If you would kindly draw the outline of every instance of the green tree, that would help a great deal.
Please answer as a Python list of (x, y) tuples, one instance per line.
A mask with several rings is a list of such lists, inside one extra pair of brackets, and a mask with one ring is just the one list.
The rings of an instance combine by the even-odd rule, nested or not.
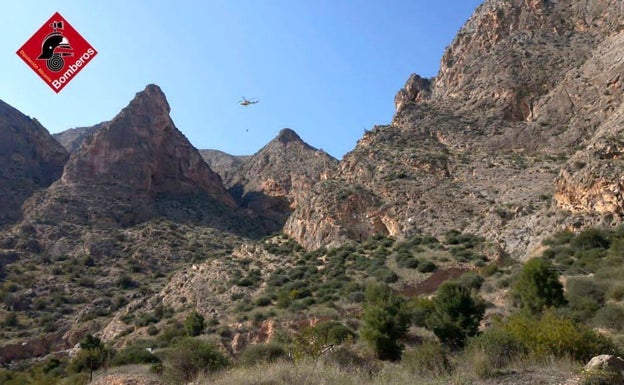
[(541, 313), (546, 307), (559, 307), (566, 304), (562, 285), (559, 281), (559, 276), (552, 266), (550, 262), (542, 258), (534, 258), (526, 263), (521, 272), (512, 289), (512, 294), (517, 300), (521, 308), (533, 314)]
[(432, 330), (442, 343), (452, 348), (460, 348), (464, 346), (467, 338), (477, 334), (480, 322), (484, 315), (485, 309), (485, 303), (479, 298), (473, 296), (470, 289), (456, 282), (450, 281), (441, 285), (433, 301), (433, 310), (429, 315), (425, 323), (428, 329)]
[(403, 299), (395, 294), (388, 285), (379, 283), (370, 283), (366, 288), (366, 301), (364, 305), (363, 319), (364, 323), (361, 333), (363, 338), (372, 345), (379, 359), (386, 360), (397, 360), (401, 358), (403, 347), (398, 341), (406, 332), (409, 326), (411, 316)]
[(86, 334), (79, 342), (80, 350), (72, 363), (72, 367), (75, 372), (80, 372), (86, 369), (89, 369), (89, 381), (91, 381), (93, 372), (102, 366), (108, 358), (109, 352), (100, 339), (90, 334)]
[(188, 315), (184, 323), (184, 328), (188, 336), (197, 336), (202, 333), (205, 327), (205, 320), (203, 316), (196, 311), (194, 311)]

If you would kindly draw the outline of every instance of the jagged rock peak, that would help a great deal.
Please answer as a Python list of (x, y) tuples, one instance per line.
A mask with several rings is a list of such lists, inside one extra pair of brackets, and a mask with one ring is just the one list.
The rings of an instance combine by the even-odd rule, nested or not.
[(432, 79), (423, 78), (419, 75), (414, 73), (410, 76), (405, 85), (397, 94), (395, 97), (395, 108), (397, 112), (407, 103), (418, 103), (431, 98), (431, 89)]
[(144, 90), (136, 94), (133, 100), (109, 123), (84, 142), (80, 149), (73, 153), (65, 168), (62, 180), (64, 184), (107, 184), (122, 185), (143, 191), (179, 194), (207, 192), (219, 200), (231, 206), (235, 206), (234, 201), (224, 188), (220, 179), (204, 161), (198, 151), (176, 127), (169, 115), (170, 109), (164, 94), (157, 85), (148, 85)]
[(303, 142), (302, 140), (294, 130), (287, 128), (283, 128), (275, 139), (283, 143), (295, 142)]
[(154, 84), (148, 84), (144, 90), (137, 93), (126, 109), (133, 111), (137, 109), (145, 113), (163, 113), (170, 114), (170, 108), (165, 95), (160, 88), (160, 87)]

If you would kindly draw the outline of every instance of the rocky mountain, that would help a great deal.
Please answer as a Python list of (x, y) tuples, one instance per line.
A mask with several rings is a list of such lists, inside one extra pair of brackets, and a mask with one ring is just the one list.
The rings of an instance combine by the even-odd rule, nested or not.
[(475, 232), (497, 241), (502, 249), (517, 256), (523, 256), (539, 248), (539, 243), (546, 234), (565, 227), (576, 228), (599, 222), (617, 223), (621, 204), (618, 167), (620, 110), (622, 105), (621, 56), (624, 21), (619, 1), (556, 2), (544, 0), (488, 0), (481, 5), (460, 31), (443, 56), (439, 73), (434, 79), (424, 79), (414, 73), (395, 97), (396, 113), (390, 125), (376, 127), (359, 141), (355, 149), (344, 157), (332, 178), (315, 186), (309, 199), (297, 208), (286, 224), (286, 232), (306, 246), (312, 248), (349, 239), (363, 239), (376, 233), (398, 236), (421, 232), (439, 234), (452, 227)]
[(0, 225), (17, 221), (21, 216), (21, 207), (24, 201), (37, 190), (47, 187), (60, 177), (65, 163), (68, 157), (67, 152), (59, 145), (39, 122), (24, 115), (0, 100)]
[(252, 156), (242, 155), (231, 155), (221, 151), (208, 149), (206, 150), (200, 150), (200, 154), (213, 171), (220, 175), (224, 183), (234, 177), (233, 175), (241, 164), (248, 160)]
[(276, 137), (255, 154), (241, 162), (237, 167), (230, 171), (224, 171), (222, 175), (224, 183), (242, 206), (269, 216), (283, 223), (290, 213), (304, 198), (307, 193), (317, 182), (328, 178), (335, 169), (338, 161), (326, 153), (307, 144), (292, 129), (282, 129)]
[(99, 129), (106, 125), (109, 122), (102, 122), (92, 126), (72, 128), (59, 133), (53, 134), (51, 135), (70, 153), (71, 153), (78, 149), (86, 139)]
[[(564, 229), (576, 231), (598, 223), (609, 227), (622, 221), (623, 210), (624, 106), (623, 102), (624, 10), (619, 0), (552, 1), (548, 0), (486, 0), (459, 32), (443, 56), (438, 76), (428, 79), (413, 73), (395, 97), (396, 112), (390, 124), (372, 127), (340, 162), (305, 143), (293, 130), (285, 129), (252, 157), (233, 156), (214, 150), (197, 151), (174, 125), (165, 96), (156, 85), (147, 86), (115, 118), (96, 127), (75, 129), (57, 137), (71, 152), (71, 157), (37, 122), (0, 103), (0, 202), (6, 222), (17, 222), (0, 230), (0, 344), (0, 363), (4, 365), (57, 351), (67, 369), (77, 341), (88, 332), (96, 335), (119, 351), (129, 345), (144, 353), (146, 347), (167, 350), (183, 332), (187, 316), (198, 311), (206, 320), (200, 339), (215, 341), (236, 360), (249, 344), (269, 342), (274, 335), (301, 345), (302, 329), (326, 321), (339, 322), (355, 333), (361, 332), (365, 282), (372, 279), (389, 284), (396, 293), (408, 297), (433, 295), (442, 282), (455, 278), (488, 301), (484, 332), (492, 317), (505, 317), (513, 312), (507, 292), (522, 268), (517, 260), (544, 253), (564, 276), (569, 305), (556, 315), (577, 317), (592, 327), (602, 326), (619, 339), (621, 322), (612, 321), (622, 306), (620, 259), (621, 232), (594, 231), (581, 237), (565, 231), (543, 244), (545, 238)], [(411, 329), (405, 342), (412, 351), (433, 337)], [(487, 374), (518, 376), (515, 369), (493, 367)], [(595, 307), (585, 292), (597, 292)], [(614, 315), (597, 317), (607, 307)]]
[(185, 200), (193, 198), (201, 206), (207, 206), (236, 208), (236, 203), (224, 187), (219, 176), (210, 169), (199, 153), (176, 127), (169, 116), (169, 106), (162, 91), (156, 85), (149, 85), (141, 92), (109, 123), (103, 126), (83, 143), (70, 157), (59, 180), (44, 193), (34, 196), (25, 207), (25, 217), (32, 221), (49, 221), (51, 217), (77, 224), (115, 224), (124, 226), (137, 223), (159, 215), (164, 215), (181, 219), (193, 217), (197, 219), (206, 215), (199, 207), (193, 212), (174, 203), (170, 199)]

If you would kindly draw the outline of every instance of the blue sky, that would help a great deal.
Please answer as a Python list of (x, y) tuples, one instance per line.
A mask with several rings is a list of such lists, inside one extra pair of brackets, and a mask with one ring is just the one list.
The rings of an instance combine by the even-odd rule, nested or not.
[[(393, 98), (412, 72), (428, 77), (436, 75), (444, 49), (482, 0), (452, 0), (435, 2), (430, 0), (312, 0), (135, 1), (121, 0), (93, 1), (47, 1), (22, 0), (3, 3), (0, 63), (0, 99), (37, 119), (52, 133), (78, 126), (88, 126), (114, 117), (146, 84), (157, 83), (167, 95), (174, 123), (198, 149), (212, 148), (239, 155), (255, 153), (284, 127), (292, 128), (308, 143), (339, 158), (352, 149), (365, 130), (376, 124), (389, 124), (394, 112)], [(55, 94), (14, 52), (57, 10), (98, 50), (98, 56), (59, 94)], [(246, 108), (237, 105), (242, 96), (260, 99), (260, 103)]]

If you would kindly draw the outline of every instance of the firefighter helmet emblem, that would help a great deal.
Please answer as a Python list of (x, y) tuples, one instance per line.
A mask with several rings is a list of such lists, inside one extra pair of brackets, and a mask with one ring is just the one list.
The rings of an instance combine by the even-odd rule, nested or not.
[(64, 29), (63, 21), (54, 21), (49, 25), (52, 27), (53, 31), (44, 38), (41, 49), (41, 53), (37, 59), (40, 60), (46, 60), (46, 66), (50, 71), (57, 72), (63, 69), (65, 64), (63, 57), (69, 56), (73, 56), (73, 51), (68, 40), (60, 31)]

